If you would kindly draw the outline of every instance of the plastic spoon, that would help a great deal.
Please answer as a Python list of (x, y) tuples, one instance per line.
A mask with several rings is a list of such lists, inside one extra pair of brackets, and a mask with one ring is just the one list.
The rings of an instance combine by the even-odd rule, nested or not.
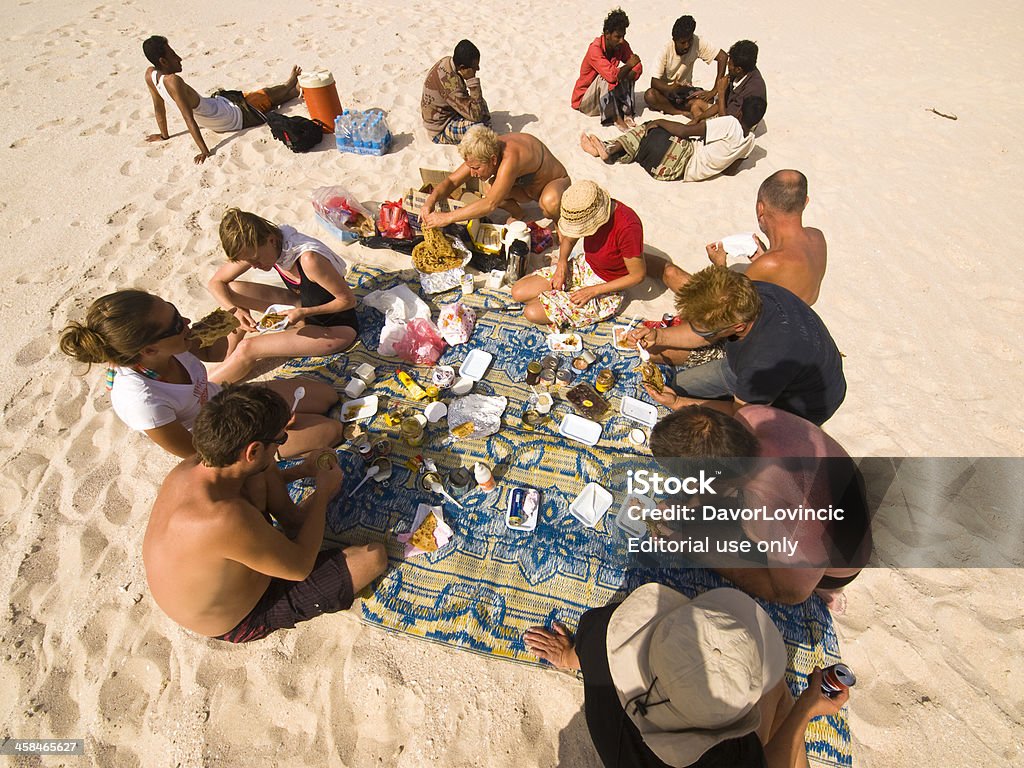
[(294, 415), (296, 411), (297, 407), (299, 403), (305, 395), (306, 392), (304, 386), (300, 386), (295, 389), (293, 404), (291, 410), (292, 415)]
[(429, 486), (432, 492), (441, 495), (461, 509), (465, 508), (457, 500), (447, 493), (439, 482), (435, 481), (431, 481)]
[(350, 498), (361, 488), (363, 484), (380, 471), (380, 467), (376, 465), (371, 465), (368, 469), (364, 477), (356, 487), (352, 490), (348, 496)]

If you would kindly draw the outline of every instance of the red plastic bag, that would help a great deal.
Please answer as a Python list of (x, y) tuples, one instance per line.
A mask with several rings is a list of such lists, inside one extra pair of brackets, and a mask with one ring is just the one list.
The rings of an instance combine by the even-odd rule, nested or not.
[(378, 215), (378, 229), (381, 236), (398, 239), (412, 239), (413, 233), (407, 215), (403, 207), (403, 201), (382, 202)]
[(551, 228), (542, 227), (534, 222), (528, 222), (528, 226), (531, 234), (531, 249), (533, 253), (541, 253), (553, 246), (553, 236)]
[(431, 321), (421, 318), (410, 320), (406, 325), (404, 337), (394, 345), (395, 353), (404, 360), (419, 365), (435, 365), (444, 350), (445, 342), (440, 336), (436, 327)]

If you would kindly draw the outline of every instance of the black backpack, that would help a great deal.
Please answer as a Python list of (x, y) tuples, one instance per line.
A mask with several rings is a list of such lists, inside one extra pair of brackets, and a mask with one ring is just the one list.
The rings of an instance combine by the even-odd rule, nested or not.
[(325, 134), (324, 130), (330, 130), (321, 121), (313, 120), (299, 116), (286, 116), (273, 112), (265, 114), (264, 118), (274, 137), (284, 143), (288, 148), (297, 153), (306, 152), (321, 143)]

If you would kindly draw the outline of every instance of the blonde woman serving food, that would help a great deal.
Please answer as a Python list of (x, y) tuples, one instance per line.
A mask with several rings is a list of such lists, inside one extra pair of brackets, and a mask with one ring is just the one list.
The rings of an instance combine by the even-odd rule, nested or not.
[[(167, 451), (182, 458), (194, 455), (191, 428), (202, 406), (221, 389), (215, 377), (211, 380), (199, 355), (208, 361), (222, 360), (229, 344), (226, 337), (202, 349), (199, 337), (192, 332), (191, 321), (172, 304), (140, 290), (124, 290), (98, 298), (88, 309), (84, 323), (72, 322), (63, 331), (59, 342), (62, 352), (86, 364), (107, 364), (111, 403), (116, 415), (131, 428), (142, 432)], [(282, 442), (269, 435), (267, 441), (277, 443), (280, 456), (287, 457), (342, 441), (343, 424), (323, 415), (339, 398), (331, 386), (309, 379), (295, 378), (262, 383), (292, 403), (300, 385), (304, 391)]]
[[(277, 225), (252, 213), (230, 208), (220, 223), (220, 240), (230, 263), (220, 267), (208, 283), (208, 289), (224, 309), (234, 313), (244, 332), (257, 332), (257, 324), (251, 314), (252, 310), (263, 312), (274, 303), (294, 307), (282, 314), (288, 320), (284, 331), (247, 336), (231, 346), (226, 360), (214, 373), (218, 380), (232, 383), (243, 379), (258, 360), (275, 357), (324, 356), (345, 351), (358, 337), (358, 322), (355, 310), (356, 298), (345, 279), (346, 265), (327, 245), (286, 225)], [(267, 271), (276, 270), (284, 284), (283, 288), (237, 279), (252, 268)]]

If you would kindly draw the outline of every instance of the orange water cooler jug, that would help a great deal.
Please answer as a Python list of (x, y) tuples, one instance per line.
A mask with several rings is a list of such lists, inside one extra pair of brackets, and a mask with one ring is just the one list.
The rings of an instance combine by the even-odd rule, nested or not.
[(342, 113), (342, 109), (334, 78), (329, 70), (317, 70), (310, 72), (303, 72), (298, 82), (302, 90), (307, 109), (311, 118), (325, 123), (324, 133), (333, 133), (335, 118)]

